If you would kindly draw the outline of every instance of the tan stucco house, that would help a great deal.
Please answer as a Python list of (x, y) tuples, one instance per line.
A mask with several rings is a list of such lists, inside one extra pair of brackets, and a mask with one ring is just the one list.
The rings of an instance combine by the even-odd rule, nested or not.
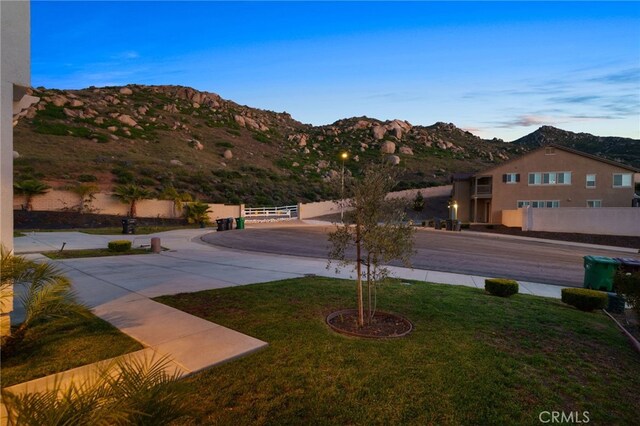
[(457, 218), (464, 222), (489, 223), (499, 224), (503, 222), (503, 211), (511, 211), (521, 208), (566, 208), (631, 207), (635, 196), (634, 190), (636, 182), (640, 182), (640, 170), (630, 166), (558, 145), (550, 144), (481, 172), (473, 174), (457, 174), (452, 176), (452, 198), (457, 204)]

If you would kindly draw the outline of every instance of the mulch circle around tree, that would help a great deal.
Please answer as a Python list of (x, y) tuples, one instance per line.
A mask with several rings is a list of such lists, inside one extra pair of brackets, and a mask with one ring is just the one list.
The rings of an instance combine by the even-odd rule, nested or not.
[(370, 324), (368, 324), (365, 311), (365, 323), (363, 327), (359, 327), (357, 322), (358, 316), (357, 310), (353, 309), (348, 309), (331, 313), (327, 316), (326, 321), (330, 328), (339, 333), (352, 336), (371, 338), (393, 338), (405, 336), (411, 332), (413, 328), (412, 323), (407, 319), (396, 314), (380, 311), (376, 312)]

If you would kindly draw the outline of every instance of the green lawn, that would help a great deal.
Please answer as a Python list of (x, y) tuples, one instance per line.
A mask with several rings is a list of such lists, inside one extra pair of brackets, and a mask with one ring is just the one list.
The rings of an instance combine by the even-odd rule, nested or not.
[(156, 300), (266, 341), (270, 344), (265, 350), (187, 378), (191, 391), (190, 402), (195, 424), (538, 424), (540, 411), (588, 411), (592, 424), (636, 424), (640, 414), (640, 357), (610, 320), (601, 313), (585, 313), (551, 299), (520, 295), (505, 299), (489, 295), (478, 289), (412, 282), (408, 285), (394, 281), (379, 291), (379, 307), (405, 315), (414, 322), (415, 329), (407, 338), (376, 340), (352, 338), (333, 333), (324, 323), (325, 316), (336, 309), (354, 307), (354, 282), (315, 277), (161, 297)]
[(98, 361), (111, 358), (143, 348), (141, 344), (123, 333), (100, 318), (91, 315), (87, 318), (57, 319), (36, 325), (27, 332), (25, 339), (11, 357), (3, 358), (1, 365), (2, 388)]
[(98, 257), (113, 256), (128, 255), (149, 254), (151, 253), (150, 249), (144, 248), (133, 248), (124, 252), (120, 252), (112, 251), (106, 248), (99, 249), (88, 249), (68, 250), (44, 252), (42, 254), (51, 259), (68, 259), (77, 258)]

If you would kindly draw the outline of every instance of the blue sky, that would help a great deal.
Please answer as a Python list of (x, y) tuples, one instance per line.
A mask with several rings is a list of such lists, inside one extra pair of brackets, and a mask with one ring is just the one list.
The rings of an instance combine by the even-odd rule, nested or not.
[(32, 2), (32, 85), (63, 89), (130, 84), (177, 84), (213, 92), (238, 103), (276, 111), (286, 111), (300, 121), (317, 125), (348, 117), (364, 115), (380, 119), (405, 119), (413, 124), (430, 125), (437, 121), (451, 122), (482, 137), (514, 140), (543, 125), (596, 134), (640, 138), (640, 2), (582, 2), (417, 2), (399, 3), (377, 2), (112, 2)]

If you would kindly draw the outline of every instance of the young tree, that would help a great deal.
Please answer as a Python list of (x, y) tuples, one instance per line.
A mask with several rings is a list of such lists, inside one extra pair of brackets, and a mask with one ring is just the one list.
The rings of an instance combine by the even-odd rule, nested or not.
[[(362, 179), (353, 185), (352, 198), (346, 202), (350, 210), (345, 216), (344, 225), (336, 225), (336, 230), (329, 235), (329, 240), (332, 246), (329, 255), (329, 261), (338, 261), (338, 268), (355, 262), (356, 270), (356, 293), (359, 327), (364, 325), (364, 299), (362, 279), (366, 279), (368, 298), (368, 322), (372, 320), (376, 307), (375, 296), (376, 284), (388, 276), (388, 269), (383, 266), (392, 260), (400, 260), (405, 266), (410, 266), (410, 257), (413, 252), (413, 229), (408, 223), (403, 221), (405, 217), (403, 201), (398, 199), (387, 199), (386, 197), (395, 184), (397, 173), (390, 165), (375, 165), (367, 168)], [(348, 250), (355, 247), (355, 261), (349, 257)]]
[(22, 194), (26, 196), (26, 210), (30, 212), (33, 208), (32, 202), (34, 197), (46, 193), (51, 187), (36, 179), (29, 179), (14, 183), (14, 189), (18, 194)]
[(145, 188), (139, 186), (135, 184), (118, 185), (114, 190), (114, 196), (120, 199), (124, 203), (129, 205), (129, 216), (133, 218), (136, 217), (137, 212), (136, 209), (136, 205), (139, 200), (146, 199), (151, 196), (151, 192)]
[(79, 196), (80, 200), (78, 207), (80, 213), (86, 212), (90, 210), (90, 204), (95, 198), (94, 194), (100, 191), (99, 190), (98, 186), (94, 184), (79, 184), (73, 188), (72, 191)]

